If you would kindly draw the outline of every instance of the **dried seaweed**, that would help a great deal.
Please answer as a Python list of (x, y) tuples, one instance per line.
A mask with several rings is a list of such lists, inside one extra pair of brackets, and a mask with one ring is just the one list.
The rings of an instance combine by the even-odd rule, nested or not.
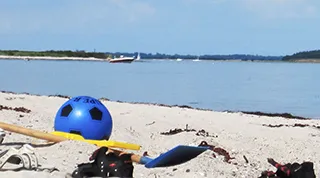
[(70, 99), (72, 97), (64, 95), (56, 94), (58, 95), (48, 95), (48, 97), (56, 97)]
[(185, 129), (176, 128), (174, 129), (170, 129), (170, 130), (166, 132), (162, 132), (159, 134), (164, 135), (173, 135), (183, 132), (196, 132), (195, 136), (196, 135), (198, 136), (211, 137), (218, 137), (215, 135), (210, 135), (209, 132), (208, 132), (203, 129), (197, 131), (194, 129), (190, 129), (188, 128), (188, 124), (187, 124)]
[(289, 119), (294, 119), (305, 120), (309, 120), (312, 118), (309, 118), (298, 116), (293, 115), (289, 113), (273, 113), (257, 112), (241, 111), (242, 113), (246, 114), (255, 115), (262, 116), (277, 117), (281, 117)]
[(14, 108), (7, 106), (0, 105), (0, 110), (12, 110), (18, 112), (29, 113), (32, 111), (23, 107), (14, 107)]
[(279, 125), (273, 124), (275, 125), (269, 124), (262, 124), (262, 126), (270, 127), (272, 128), (287, 127), (313, 127), (319, 129), (320, 129), (320, 126), (314, 125), (304, 124), (296, 123), (292, 125), (284, 124), (277, 124)]
[(174, 129), (170, 129), (170, 130), (166, 132), (162, 132), (159, 134), (164, 135), (172, 135), (177, 134), (183, 132), (193, 132), (197, 131), (194, 129), (190, 129), (188, 128), (188, 124), (187, 124), (185, 129), (176, 128)]
[(211, 137), (219, 137), (216, 135), (210, 135), (209, 132), (208, 132), (203, 129), (199, 130), (198, 131), (196, 134), (198, 136)]

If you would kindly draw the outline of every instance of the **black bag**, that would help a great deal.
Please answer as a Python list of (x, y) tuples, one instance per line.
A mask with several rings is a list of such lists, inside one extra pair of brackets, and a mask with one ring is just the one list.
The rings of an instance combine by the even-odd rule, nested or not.
[(264, 171), (259, 178), (316, 178), (314, 171), (313, 164), (312, 162), (304, 162), (300, 164), (295, 162), (295, 163), (292, 164), (290, 163), (283, 165), (280, 164), (273, 160), (274, 159), (269, 158), (268, 161), (271, 164), (277, 168), (277, 170), (276, 172), (268, 171)]
[(133, 170), (134, 168), (132, 164), (131, 158), (131, 154), (123, 154), (119, 156), (113, 153), (110, 153), (106, 154), (106, 153), (108, 149), (107, 147), (102, 147), (98, 149), (97, 149), (90, 158), (90, 160), (94, 162), (90, 163), (85, 163), (79, 164), (77, 169), (73, 172), (71, 176), (74, 178), (95, 177), (101, 177), (105, 178), (110, 177), (125, 177), (132, 178), (133, 176)]

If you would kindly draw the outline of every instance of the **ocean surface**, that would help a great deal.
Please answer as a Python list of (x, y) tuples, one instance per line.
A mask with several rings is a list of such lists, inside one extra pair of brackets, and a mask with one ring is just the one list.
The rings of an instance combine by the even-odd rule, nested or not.
[(98, 98), (103, 97), (108, 99), (135, 102), (143, 102), (169, 104), (188, 105), (192, 107), (211, 109), (217, 111), (257, 111), (273, 113), (289, 113), (300, 116), (320, 119), (320, 84), (319, 80), (320, 74), (320, 64), (302, 63), (262, 62), (235, 62), (195, 61), (144, 60), (127, 64), (113, 64), (105, 62), (71, 61), (34, 61), (12, 60), (0, 60), (0, 90), (49, 95), (57, 94), (73, 96), (82, 95), (87, 95)]

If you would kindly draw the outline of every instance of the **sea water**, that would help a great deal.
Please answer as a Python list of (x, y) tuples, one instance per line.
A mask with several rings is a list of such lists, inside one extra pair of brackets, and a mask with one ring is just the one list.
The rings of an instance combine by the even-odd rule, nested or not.
[(169, 60), (144, 60), (128, 64), (122, 63), (114, 64), (106, 62), (72, 61), (42, 61), (0, 60), (0, 90), (37, 94), (52, 95), (57, 94), (73, 96), (82, 95), (87, 95), (98, 98), (102, 97), (114, 100), (133, 102), (141, 102), (184, 105), (200, 108), (211, 109), (217, 111), (257, 111), (275, 113), (289, 113), (303, 117), (320, 118), (320, 83), (318, 78), (320, 74), (320, 64), (306, 63), (264, 62), (199, 61), (185, 60), (181, 61)]

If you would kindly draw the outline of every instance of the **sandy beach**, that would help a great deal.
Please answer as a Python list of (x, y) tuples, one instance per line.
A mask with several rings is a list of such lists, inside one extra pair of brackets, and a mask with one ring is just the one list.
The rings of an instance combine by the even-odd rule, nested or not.
[[(114, 125), (112, 134), (110, 139), (120, 141), (139, 144), (142, 146), (141, 150), (131, 152), (139, 154), (147, 151), (152, 158), (178, 145), (198, 145), (202, 141), (224, 149), (234, 158), (227, 163), (222, 155), (215, 154), (216, 158), (212, 157), (213, 152), (209, 150), (189, 162), (174, 167), (146, 169), (143, 165), (134, 164), (134, 177), (146, 177), (150, 178), (169, 177), (204, 177), (227, 178), (231, 177), (242, 178), (257, 178), (263, 170), (277, 170), (267, 162), (267, 158), (272, 158), (281, 163), (312, 161), (318, 177), (320, 169), (320, 129), (312, 126), (320, 126), (320, 120), (300, 120), (250, 115), (239, 113), (233, 113), (206, 111), (175, 107), (166, 107), (153, 105), (124, 103), (102, 100), (103, 104), (108, 108), (112, 116)], [(39, 96), (23, 94), (0, 93), (0, 105), (10, 107), (23, 107), (32, 111), (27, 113), (6, 109), (0, 110), (1, 121), (7, 123), (48, 132), (53, 131), (53, 124), (55, 115), (59, 107), (68, 99), (60, 97)], [(35, 147), (36, 153), (42, 168), (50, 168), (54, 167), (60, 170), (50, 173), (43, 171), (6, 171), (0, 172), (0, 177), (64, 177), (66, 173), (70, 173), (75, 169), (77, 164), (88, 162), (88, 158), (97, 147), (86, 143), (74, 141), (64, 141), (51, 146)], [(41, 140), (14, 133), (7, 133), (4, 141), (0, 146), (1, 151), (27, 143), (41, 143)], [(172, 135), (163, 135), (162, 132), (167, 132), (171, 129), (179, 128), (184, 129), (187, 124), (190, 130), (195, 128), (196, 132), (183, 132)], [(203, 130), (208, 133), (203, 135), (196, 135), (197, 131)], [(310, 126), (300, 127), (292, 127), (296, 124), (307, 124)], [(269, 124), (274, 125), (284, 124), (277, 127), (268, 127)]]
[(80, 57), (60, 57), (42, 56), (14, 56), (0, 55), (0, 61), (1, 59), (4, 60), (12, 59), (15, 60), (63, 60), (80, 61), (108, 61), (105, 59), (103, 59), (91, 57), (84, 57), (86, 58)]

